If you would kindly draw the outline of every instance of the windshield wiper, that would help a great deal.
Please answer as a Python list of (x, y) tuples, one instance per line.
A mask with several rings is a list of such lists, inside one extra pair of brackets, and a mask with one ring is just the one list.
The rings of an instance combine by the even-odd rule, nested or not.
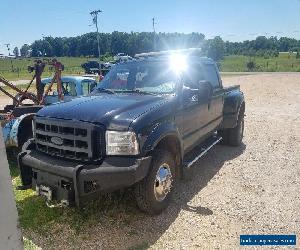
[(97, 88), (96, 91), (99, 92), (111, 94), (115, 94), (116, 93), (112, 90), (103, 88)]
[(119, 92), (130, 93), (135, 93), (147, 95), (155, 95), (155, 93), (151, 92), (143, 91), (139, 89), (131, 89), (127, 90), (123, 90)]

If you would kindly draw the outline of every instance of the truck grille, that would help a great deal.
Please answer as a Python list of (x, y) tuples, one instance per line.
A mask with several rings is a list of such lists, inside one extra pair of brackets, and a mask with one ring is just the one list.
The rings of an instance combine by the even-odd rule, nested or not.
[(35, 117), (35, 138), (37, 150), (41, 151), (50, 155), (83, 161), (87, 161), (99, 159), (101, 158), (103, 150), (103, 130), (99, 127), (89, 123), (83, 122), (66, 121), (64, 120)]

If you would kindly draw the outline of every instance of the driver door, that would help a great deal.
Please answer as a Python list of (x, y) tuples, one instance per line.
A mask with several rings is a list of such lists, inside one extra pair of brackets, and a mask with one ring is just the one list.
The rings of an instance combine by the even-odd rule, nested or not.
[(198, 142), (202, 135), (202, 131), (208, 121), (204, 118), (207, 116), (207, 103), (201, 98), (200, 91), (201, 91), (199, 82), (204, 80), (204, 75), (201, 67), (199, 63), (194, 63), (188, 70), (182, 78), (182, 88), (181, 103), (179, 113), (179, 127), (183, 140), (184, 150), (187, 151), (194, 146)]

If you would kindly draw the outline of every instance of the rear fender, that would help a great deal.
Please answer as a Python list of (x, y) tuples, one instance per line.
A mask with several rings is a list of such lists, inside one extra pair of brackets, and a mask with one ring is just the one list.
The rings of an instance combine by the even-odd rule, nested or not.
[(245, 104), (244, 95), (239, 91), (232, 91), (226, 96), (225, 97), (223, 115), (223, 121), (220, 129), (233, 128), (237, 125), (237, 122), (241, 107)]

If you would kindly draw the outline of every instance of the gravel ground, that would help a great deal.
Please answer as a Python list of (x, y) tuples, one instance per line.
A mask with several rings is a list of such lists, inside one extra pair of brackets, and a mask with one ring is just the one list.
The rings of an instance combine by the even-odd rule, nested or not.
[(68, 225), (58, 224), (53, 231), (46, 235), (42, 236), (28, 230), (24, 234), (32, 239), (34, 243), (43, 248), (64, 249), (143, 249), (147, 247), (158, 249), (239, 249), (239, 234), (296, 234), (300, 235), (300, 136), (300, 74), (277, 74), (233, 76), (223, 78), (224, 85), (240, 84), (246, 98), (245, 136), (243, 145), (237, 148), (218, 145), (203, 158), (197, 162), (185, 180), (181, 181), (178, 185), (174, 200), (170, 207), (161, 215), (153, 217), (142, 214), (129, 202), (130, 212), (111, 216), (103, 216), (91, 226), (77, 234)]

